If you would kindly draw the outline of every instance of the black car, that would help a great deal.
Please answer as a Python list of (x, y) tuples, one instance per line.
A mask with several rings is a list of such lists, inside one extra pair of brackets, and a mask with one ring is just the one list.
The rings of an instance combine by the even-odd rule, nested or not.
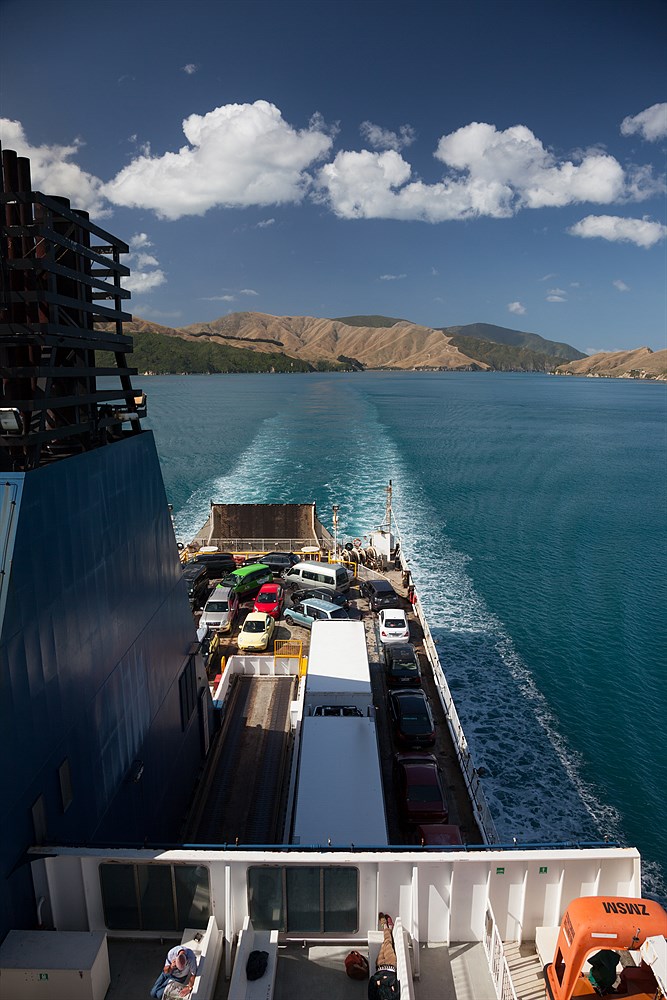
[(384, 658), (388, 685), (393, 686), (419, 686), (421, 682), (421, 675), (419, 661), (417, 653), (413, 646), (408, 643), (385, 643), (384, 648)]
[(429, 702), (423, 690), (420, 688), (413, 690), (402, 689), (389, 692), (389, 709), (394, 723), (397, 742), (407, 748), (417, 749), (434, 746), (435, 740), (435, 726)]
[(237, 564), (232, 554), (224, 552), (207, 552), (198, 554), (191, 560), (191, 564), (205, 567), (209, 579), (218, 579), (223, 577), (227, 573), (234, 570)]
[(254, 557), (246, 562), (260, 562), (270, 568), (275, 576), (280, 576), (293, 565), (301, 561), (300, 557), (294, 553), (277, 551), (268, 553), (259, 557)]
[(330, 602), (342, 608), (348, 609), (349, 605), (349, 601), (347, 597), (339, 592), (316, 588), (295, 590), (290, 597), (290, 601), (293, 606), (307, 599), (314, 598)]
[(200, 564), (199, 565), (194, 562), (189, 562), (183, 566), (183, 576), (186, 581), (188, 592), (188, 596), (192, 610), (202, 607), (208, 595), (210, 587), (206, 567)]
[(364, 581), (361, 585), (360, 590), (362, 595), (368, 598), (371, 610), (376, 611), (388, 608), (402, 608), (401, 598), (397, 595), (392, 585), (389, 581), (383, 579), (373, 580)]

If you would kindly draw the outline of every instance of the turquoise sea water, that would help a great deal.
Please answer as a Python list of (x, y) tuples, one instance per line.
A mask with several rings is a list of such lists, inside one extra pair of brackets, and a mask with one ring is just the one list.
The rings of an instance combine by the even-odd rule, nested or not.
[(149, 411), (179, 538), (186, 541), (205, 520), (210, 500), (246, 502), (315, 501), (321, 521), (331, 525), (331, 504), (340, 504), (340, 533), (362, 536), (383, 519), (386, 482), (393, 480), (395, 514), (477, 765), (486, 767), (485, 787), (502, 839), (523, 842), (616, 839), (642, 849), (646, 889), (667, 897), (667, 611), (667, 385), (628, 381), (463, 373), (365, 373), (352, 375), (167, 377), (136, 380), (148, 394)]

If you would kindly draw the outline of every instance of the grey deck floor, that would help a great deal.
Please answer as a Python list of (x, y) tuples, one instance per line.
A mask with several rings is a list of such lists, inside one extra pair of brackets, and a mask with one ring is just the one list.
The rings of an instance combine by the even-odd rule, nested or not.
[[(291, 943), (280, 947), (274, 995), (275, 1000), (365, 1000), (366, 988), (363, 983), (349, 979), (344, 972), (344, 960), (352, 945), (335, 945), (329, 946)], [(421, 979), (413, 981), (415, 1000), (496, 1000), (482, 945), (477, 943), (464, 943), (448, 947), (422, 948), (420, 952)], [(141, 1000), (149, 997), (149, 991), (162, 969), (167, 950), (179, 941), (134, 941), (108, 939), (111, 974), (111, 985), (105, 1000)], [(229, 983), (224, 978), (224, 955), (213, 1000), (228, 1000)], [(517, 994), (525, 1000), (535, 1000), (545, 994), (521, 994)], [(406, 990), (401, 993), (408, 1000)]]

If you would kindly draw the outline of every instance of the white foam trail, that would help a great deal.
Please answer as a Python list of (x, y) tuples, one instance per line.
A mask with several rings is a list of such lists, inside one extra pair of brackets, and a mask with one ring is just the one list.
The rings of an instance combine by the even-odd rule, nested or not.
[[(177, 533), (184, 541), (195, 535), (207, 517), (211, 499), (223, 502), (302, 502), (316, 500), (322, 521), (333, 503), (340, 504), (339, 538), (362, 536), (384, 520), (384, 488), (390, 478), (394, 485), (394, 508), (410, 563), (475, 760), (489, 771), (484, 788), (502, 838), (524, 842), (621, 839), (619, 816), (614, 809), (602, 803), (594, 788), (581, 777), (581, 762), (560, 732), (556, 719), (505, 629), (476, 592), (466, 568), (468, 557), (454, 549), (447, 538), (444, 515), (429, 504), (376, 416), (373, 406), (340, 383), (339, 393), (349, 392), (349, 404), (361, 409), (351, 424), (355, 429), (354, 440), (335, 436), (329, 409), (313, 400), (310, 429), (304, 430), (303, 415), (295, 416), (287, 409), (262, 423), (255, 437), (229, 470), (211, 476), (175, 515)], [(656, 892), (660, 893), (660, 870), (644, 866)], [(322, 462), (322, 442), (330, 442), (326, 462)]]

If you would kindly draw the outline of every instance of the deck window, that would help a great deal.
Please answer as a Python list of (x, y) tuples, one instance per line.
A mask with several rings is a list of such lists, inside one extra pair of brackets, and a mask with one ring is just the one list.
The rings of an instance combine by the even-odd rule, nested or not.
[(299, 934), (340, 933), (355, 933), (358, 929), (358, 869), (340, 866), (325, 867), (313, 866), (297, 866), (275, 867), (251, 867), (248, 872), (248, 897), (249, 911), (253, 926), (259, 929), (277, 929), (283, 932)]
[(119, 863), (101, 863), (99, 870), (104, 913), (106, 927), (111, 930), (177, 931), (186, 927), (205, 928), (210, 914), (210, 895), (208, 870), (205, 866)]

